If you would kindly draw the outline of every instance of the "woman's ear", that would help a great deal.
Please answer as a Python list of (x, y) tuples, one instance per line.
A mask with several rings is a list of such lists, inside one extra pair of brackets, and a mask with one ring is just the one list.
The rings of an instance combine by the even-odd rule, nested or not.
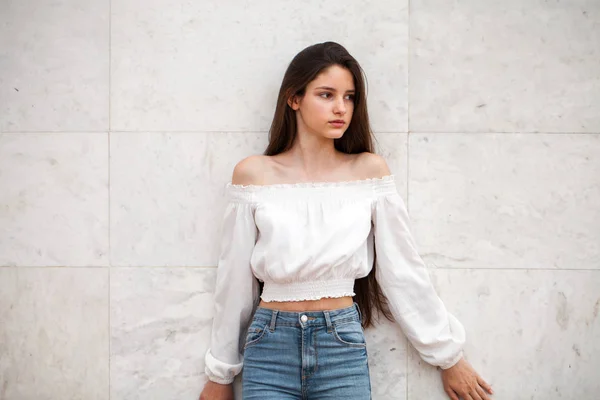
[(288, 98), (287, 104), (295, 111), (299, 109), (299, 97), (296, 95), (295, 95)]

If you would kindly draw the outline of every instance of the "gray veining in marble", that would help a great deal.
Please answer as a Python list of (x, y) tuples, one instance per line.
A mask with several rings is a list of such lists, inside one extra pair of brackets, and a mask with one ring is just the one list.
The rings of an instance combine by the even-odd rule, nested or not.
[(197, 399), (206, 380), (204, 376), (204, 355), (208, 347), (213, 313), (212, 300), (216, 268), (112, 268), (111, 273), (110, 334), (111, 400), (157, 399)]
[(411, 134), (409, 141), (409, 209), (419, 250), (427, 263), (438, 267), (483, 268), (537, 268), (600, 269), (600, 157), (600, 134), (542, 134), (532, 135), (510, 134)]
[(109, 380), (108, 361), (108, 268), (0, 268), (0, 400), (58, 399), (74, 400), (78, 399), (107, 400)]
[(367, 346), (372, 394), (373, 400), (383, 400), (392, 399), (405, 400), (407, 380), (406, 373), (407, 351), (407, 341), (401, 330), (397, 324), (390, 322), (381, 317), (381, 320), (373, 327), (365, 330), (365, 334), (367, 342)]
[(0, 134), (0, 266), (107, 266), (108, 260), (108, 138), (106, 133), (40, 133), (36, 134)]
[(0, 132), (103, 131), (108, 130), (109, 96), (109, 2), (105, 0), (26, 1), (14, 0), (3, 0), (0, 5)]
[[(462, 270), (438, 269), (431, 271), (432, 281), (449, 310), (464, 324), (467, 332), (466, 357), (487, 382), (493, 385), (496, 399), (595, 399), (600, 389), (597, 372), (600, 368), (600, 312), (600, 274), (597, 270), (581, 271), (531, 270)], [(409, 356), (409, 400), (446, 400), (438, 370), (424, 365), (412, 347)]]
[(414, 132), (585, 132), (596, 133), (600, 131), (600, 35), (597, 28), (600, 23), (600, 3), (596, 0), (558, 1), (484, 0), (449, 1), (441, 0), (412, 0), (410, 4), (410, 130)]

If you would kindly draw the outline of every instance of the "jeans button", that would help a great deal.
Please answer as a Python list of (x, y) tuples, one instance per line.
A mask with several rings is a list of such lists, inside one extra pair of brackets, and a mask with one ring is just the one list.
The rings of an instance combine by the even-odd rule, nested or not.
[(302, 315), (300, 319), (301, 319), (301, 321), (305, 323), (306, 321), (307, 323), (308, 317), (306, 315)]

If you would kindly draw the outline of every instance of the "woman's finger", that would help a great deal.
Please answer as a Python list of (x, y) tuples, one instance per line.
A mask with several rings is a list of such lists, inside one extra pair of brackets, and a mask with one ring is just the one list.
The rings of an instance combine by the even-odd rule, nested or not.
[(490, 385), (484, 380), (479, 375), (477, 378), (477, 381), (481, 387), (483, 387), (489, 394), (493, 394), (493, 391)]
[(480, 396), (476, 390), (477, 389), (470, 389), (469, 392), (470, 398), (472, 398), (474, 400), (483, 400)]
[(457, 394), (450, 388), (446, 388), (448, 389), (445, 389), (446, 394), (451, 398), (449, 399), (455, 400), (459, 400), (459, 398)]
[(476, 388), (475, 388), (478, 394), (482, 400), (490, 400), (489, 398), (481, 386), (477, 385), (476, 384)]

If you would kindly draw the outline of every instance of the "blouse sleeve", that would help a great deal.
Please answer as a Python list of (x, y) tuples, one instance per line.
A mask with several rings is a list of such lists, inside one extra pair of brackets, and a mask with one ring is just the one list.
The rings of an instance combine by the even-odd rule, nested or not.
[(394, 189), (393, 192), (378, 197), (374, 203), (372, 220), (373, 224), (376, 255), (376, 278), (389, 304), (392, 314), (411, 343), (418, 352), (423, 360), (432, 365), (445, 369), (452, 367), (460, 360), (463, 354), (462, 350), (465, 340), (465, 330), (461, 323), (452, 315), (446, 309), (431, 283), (423, 261), (419, 255), (413, 238), (410, 232), (410, 223), (406, 207), (400, 195)]
[(242, 330), (246, 328), (248, 324), (259, 297), (259, 288), (257, 279), (253, 275), (250, 265), (250, 260), (257, 236), (257, 230), (254, 220), (254, 214), (252, 204), (233, 200), (227, 204), (222, 226), (222, 233), (217, 271), (217, 276), (214, 297), (214, 316), (211, 335), (211, 344), (205, 356), (205, 372), (209, 380), (222, 384), (230, 384), (241, 370), (243, 365), (243, 358), (240, 351)]

